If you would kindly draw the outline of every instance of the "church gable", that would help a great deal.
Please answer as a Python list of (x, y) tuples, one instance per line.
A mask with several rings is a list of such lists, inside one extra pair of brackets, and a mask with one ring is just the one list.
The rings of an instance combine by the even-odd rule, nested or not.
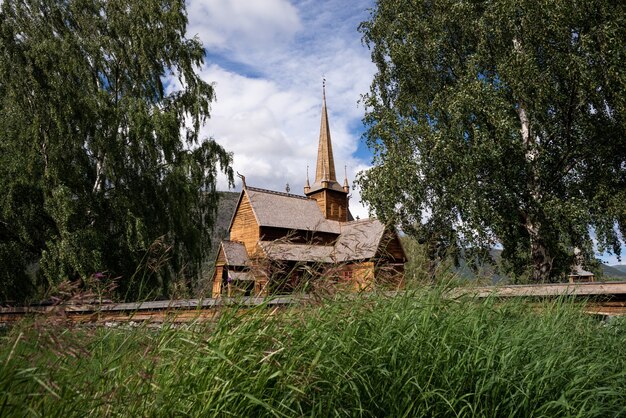
[(391, 230), (387, 229), (383, 235), (378, 248), (376, 256), (379, 258), (391, 259), (397, 262), (405, 263), (407, 261), (403, 246), (396, 232)]
[(229, 231), (231, 241), (241, 242), (245, 247), (248, 254), (252, 254), (255, 250), (260, 237), (260, 227), (245, 189), (242, 192), (242, 193), (234, 214)]

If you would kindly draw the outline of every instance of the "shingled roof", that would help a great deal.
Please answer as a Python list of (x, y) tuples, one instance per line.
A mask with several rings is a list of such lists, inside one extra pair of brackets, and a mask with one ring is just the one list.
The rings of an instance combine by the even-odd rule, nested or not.
[(248, 255), (246, 251), (245, 247), (242, 243), (231, 241), (223, 241), (221, 243), (225, 258), (227, 264), (231, 266), (243, 266), (247, 265), (248, 259)]
[(583, 269), (581, 265), (576, 265), (572, 270), (569, 276), (573, 276), (588, 277), (594, 276), (594, 273), (591, 272)]
[(259, 243), (261, 248), (268, 257), (275, 260), (330, 263), (356, 261), (375, 257), (385, 231), (385, 226), (379, 221), (375, 219), (367, 219), (340, 224), (341, 233), (334, 245), (330, 246), (291, 243), (272, 241), (263, 241)]
[(318, 206), (315, 200), (300, 196), (256, 188), (248, 186), (243, 193), (247, 193), (249, 199), (256, 218), (260, 226), (284, 228), (294, 230), (300, 230), (324, 232), (338, 234), (342, 231), (338, 222), (325, 219)]
[(314, 262), (329, 263), (334, 262), (333, 258), (334, 246), (327, 246), (304, 244), (283, 243), (267, 241), (263, 241), (258, 243), (264, 252), (270, 259), (288, 261)]
[(363, 220), (358, 220), (341, 224), (341, 233), (335, 244), (335, 257), (338, 262), (342, 262), (356, 260), (372, 258), (375, 256), (384, 234), (385, 227), (381, 222), (376, 219), (365, 219)]

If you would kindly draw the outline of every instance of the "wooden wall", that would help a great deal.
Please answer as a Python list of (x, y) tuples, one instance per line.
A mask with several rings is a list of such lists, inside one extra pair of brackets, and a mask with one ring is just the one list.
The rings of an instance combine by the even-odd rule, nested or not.
[(382, 263), (377, 265), (375, 270), (376, 282), (377, 284), (389, 289), (399, 290), (404, 288), (404, 263)]
[(323, 189), (308, 196), (313, 199), (315, 199), (324, 217), (328, 219), (344, 222), (347, 222), (348, 204), (347, 194), (345, 193), (329, 189)]
[(244, 244), (245, 247), (248, 254), (253, 254), (256, 250), (257, 245), (260, 238), (260, 229), (253, 212), (247, 194), (244, 194), (235, 214), (230, 232), (230, 237), (231, 241), (238, 241)]
[(404, 252), (403, 248), (398, 237), (396, 233), (392, 231), (385, 231), (385, 232), (381, 241), (381, 245), (378, 251), (377, 257), (385, 259), (391, 259), (395, 261), (402, 262), (406, 262), (406, 256)]
[(261, 240), (266, 241), (273, 241), (282, 239), (286, 242), (301, 244), (309, 244), (330, 245), (337, 239), (338, 235), (330, 233), (309, 231), (296, 231), (285, 228), (265, 227), (261, 227), (260, 230)]
[(355, 264), (349, 266), (352, 272), (352, 280), (354, 284), (354, 290), (361, 290), (372, 287), (374, 283), (375, 275), (375, 271), (374, 262), (369, 261)]
[(222, 289), (222, 285), (223, 265), (221, 266), (216, 266), (215, 271), (213, 278), (213, 282), (212, 293), (211, 297), (216, 298), (221, 297)]

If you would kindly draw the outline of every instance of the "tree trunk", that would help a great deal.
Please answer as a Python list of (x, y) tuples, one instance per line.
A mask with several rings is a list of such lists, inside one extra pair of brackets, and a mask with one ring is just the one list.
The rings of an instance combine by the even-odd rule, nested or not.
[(549, 250), (541, 234), (540, 223), (532, 221), (527, 218), (525, 223), (525, 227), (529, 234), (530, 238), (531, 254), (532, 266), (533, 270), (532, 275), (532, 282), (537, 283), (542, 283), (550, 281), (550, 276), (554, 259)]
[(552, 269), (553, 259), (549, 254), (548, 250), (543, 240), (539, 237), (531, 237), (531, 254), (533, 266), (532, 282), (537, 283), (544, 283), (550, 281), (550, 274)]
[[(520, 131), (525, 154), (525, 158), (529, 169), (529, 176), (527, 180), (527, 184), (528, 190), (532, 199), (531, 206), (539, 206), (542, 199), (543, 194), (539, 186), (539, 177), (537, 168), (538, 148), (537, 140), (531, 131), (531, 125), (524, 101), (520, 99), (518, 102), (517, 111), (520, 124)], [(535, 222), (526, 217), (525, 227), (530, 236), (531, 254), (532, 264), (533, 268), (532, 281), (536, 283), (541, 283), (549, 280), (554, 258), (550, 255), (546, 244), (541, 234), (541, 227), (539, 222)], [(513, 48), (516, 53), (522, 55), (523, 51), (521, 41), (517, 37), (513, 39)]]

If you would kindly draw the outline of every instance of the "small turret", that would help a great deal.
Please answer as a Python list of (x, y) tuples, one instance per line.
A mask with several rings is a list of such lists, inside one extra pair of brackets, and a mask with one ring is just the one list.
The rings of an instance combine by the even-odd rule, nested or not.
[(304, 191), (305, 195), (309, 192), (311, 188), (309, 180), (309, 175), (308, 171), (309, 167), (307, 164), (306, 184), (305, 182)]
[(344, 192), (349, 193), (350, 189), (347, 177), (347, 166), (344, 166), (344, 177), (343, 188)]

